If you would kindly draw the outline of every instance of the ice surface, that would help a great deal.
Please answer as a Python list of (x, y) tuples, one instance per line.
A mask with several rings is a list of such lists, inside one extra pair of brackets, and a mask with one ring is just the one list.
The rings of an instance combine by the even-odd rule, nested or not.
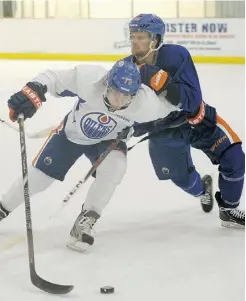
[[(97, 235), (94, 246), (84, 254), (73, 252), (65, 247), (71, 227), (79, 211), (91, 180), (73, 197), (67, 207), (61, 210), (61, 200), (72, 187), (87, 171), (90, 165), (86, 158), (81, 158), (68, 175), (64, 183), (56, 183), (44, 193), (33, 198), (32, 207), (36, 254), (36, 266), (38, 274), (48, 280), (59, 283), (76, 285), (74, 291), (61, 299), (84, 301), (110, 300), (119, 301), (227, 301), (244, 301), (244, 231), (220, 228), (217, 206), (211, 214), (202, 213), (198, 200), (187, 195), (168, 181), (162, 182), (157, 180), (151, 166), (146, 143), (142, 143), (129, 153), (129, 161), (127, 174), (96, 226)], [(61, 300), (60, 296), (52, 296), (42, 292), (30, 284), (25, 235), (24, 207), (20, 206), (8, 219), (0, 224), (0, 301), (25, 300), (38, 301)], [(204, 100), (217, 107), (218, 111), (244, 140), (244, 66), (214, 65), (197, 65)], [(39, 72), (49, 68), (67, 68), (77, 62), (0, 61), (0, 118), (9, 118), (6, 103), (8, 97), (19, 89)], [(21, 174), (19, 139), (18, 133), (0, 124), (0, 165), (1, 171), (0, 192), (4, 193), (14, 179)], [(26, 130), (30, 132), (37, 131), (49, 126), (58, 124), (73, 103), (73, 99), (59, 99), (49, 98), (47, 102), (34, 118), (26, 122)], [(194, 162), (201, 174), (212, 173), (216, 183), (217, 171), (203, 153), (192, 149)], [(44, 142), (44, 139), (27, 139), (28, 158), (30, 162)], [(100, 295), (100, 286), (111, 285), (115, 287), (115, 294), (109, 295)], [(241, 207), (245, 206), (243, 196)], [(111, 64), (104, 64), (108, 69)]]

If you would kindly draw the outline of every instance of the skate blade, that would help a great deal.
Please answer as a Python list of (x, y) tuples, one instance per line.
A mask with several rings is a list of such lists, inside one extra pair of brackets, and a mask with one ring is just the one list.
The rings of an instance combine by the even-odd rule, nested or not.
[(227, 228), (241, 229), (245, 229), (245, 225), (242, 225), (231, 222), (221, 221), (221, 226)]
[(71, 240), (71, 242), (70, 242), (66, 245), (67, 247), (68, 248), (74, 251), (76, 251), (82, 253), (86, 252), (86, 251), (89, 247), (90, 245), (86, 243), (76, 240)]

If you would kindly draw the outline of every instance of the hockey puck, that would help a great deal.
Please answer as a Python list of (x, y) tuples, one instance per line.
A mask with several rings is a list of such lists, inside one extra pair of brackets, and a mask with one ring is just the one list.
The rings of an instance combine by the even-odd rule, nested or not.
[(105, 286), (100, 288), (100, 292), (103, 294), (110, 294), (114, 293), (114, 287), (110, 286)]

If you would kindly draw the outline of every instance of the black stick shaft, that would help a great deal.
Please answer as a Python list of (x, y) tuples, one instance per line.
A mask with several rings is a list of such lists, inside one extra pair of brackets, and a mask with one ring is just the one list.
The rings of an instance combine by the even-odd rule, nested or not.
[(66, 294), (73, 289), (73, 285), (62, 285), (54, 283), (49, 282), (42, 278), (36, 273), (35, 264), (34, 248), (33, 235), (31, 213), (30, 198), (28, 180), (27, 154), (25, 138), (24, 117), (22, 113), (18, 118), (20, 139), (21, 155), (22, 168), (23, 182), (24, 193), (25, 211), (26, 225), (27, 235), (28, 253), (30, 274), (31, 282), (38, 288), (51, 294)]
[(19, 126), (20, 139), (21, 155), (22, 168), (23, 182), (24, 195), (25, 209), (26, 224), (27, 236), (28, 252), (30, 271), (31, 276), (36, 273), (35, 272), (35, 259), (34, 252), (33, 235), (32, 224), (31, 213), (30, 198), (29, 189), (28, 176), (27, 157), (26, 144), (25, 137), (24, 120), (23, 116), (19, 116), (18, 120)]

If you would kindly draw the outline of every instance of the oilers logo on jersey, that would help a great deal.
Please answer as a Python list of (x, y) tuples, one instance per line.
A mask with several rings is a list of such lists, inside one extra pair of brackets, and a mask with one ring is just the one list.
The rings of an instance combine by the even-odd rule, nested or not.
[(106, 136), (111, 132), (112, 132), (117, 125), (117, 122), (111, 117), (103, 113), (98, 112), (95, 112), (87, 114), (81, 119), (80, 126), (82, 131), (84, 135), (90, 139), (100, 139)]

